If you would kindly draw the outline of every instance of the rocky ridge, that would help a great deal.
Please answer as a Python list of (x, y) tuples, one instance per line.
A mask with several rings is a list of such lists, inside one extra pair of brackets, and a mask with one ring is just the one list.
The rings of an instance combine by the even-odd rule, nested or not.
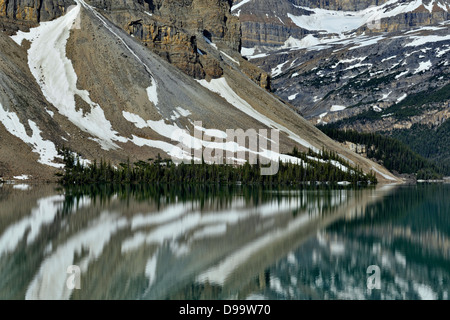
[[(371, 33), (390, 32), (403, 30), (425, 25), (430, 25), (439, 23), (449, 19), (449, 2), (445, 0), (409, 0), (405, 1), (391, 0), (367, 0), (359, 1), (337, 0), (330, 1), (314, 0), (238, 0), (233, 2), (232, 13), (241, 19), (243, 47), (248, 48), (257, 47), (263, 51), (275, 47), (279, 47), (290, 44), (286, 42), (291, 38), (300, 40), (310, 34), (320, 37), (326, 37), (330, 35), (356, 31), (359, 35), (364, 32)], [(346, 16), (351, 18), (350, 22), (343, 23)]]

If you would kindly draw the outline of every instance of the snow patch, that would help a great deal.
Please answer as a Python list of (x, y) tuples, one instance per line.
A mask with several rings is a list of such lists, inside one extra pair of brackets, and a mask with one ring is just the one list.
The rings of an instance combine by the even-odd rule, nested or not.
[(173, 114), (170, 119), (173, 121), (174, 121), (182, 117), (186, 117), (190, 115), (191, 113), (191, 112), (180, 107), (178, 107), (173, 110), (172, 112)]
[(402, 101), (408, 96), (406, 92), (405, 94), (404, 94), (397, 99), (396, 102), (396, 103), (400, 103)]
[(341, 111), (346, 109), (346, 106), (338, 105), (333, 105), (330, 109), (331, 112)]
[(360, 40), (356, 41), (355, 42), (356, 46), (349, 48), (349, 50), (359, 49), (363, 47), (372, 45), (377, 43), (381, 40), (384, 39), (384, 36), (377, 36), (375, 37), (361, 38)]
[(182, 117), (186, 117), (192, 114), (191, 113), (189, 110), (184, 109), (181, 107), (176, 107), (176, 109), (178, 112)]
[(200, 283), (207, 282), (223, 285), (230, 274), (247, 260), (251, 258), (254, 254), (268, 245), (275, 242), (279, 239), (298, 231), (301, 227), (305, 226), (313, 217), (308, 214), (304, 214), (292, 221), (284, 228), (276, 230), (260, 237), (247, 244), (221, 261), (216, 265), (212, 267), (196, 278)]
[(434, 35), (420, 36), (413, 36), (409, 38), (414, 40), (409, 43), (404, 46), (406, 47), (417, 46), (423, 45), (427, 43), (433, 43), (450, 40), (450, 33), (449, 35), (443, 36)]
[(285, 132), (292, 140), (310, 149), (319, 154), (320, 150), (315, 147), (305, 140), (301, 138), (290, 130), (272, 120), (266, 116), (261, 114), (257, 111), (250, 105), (238, 95), (234, 91), (228, 84), (224, 77), (218, 79), (214, 79), (209, 82), (205, 80), (197, 80), (200, 84), (209, 90), (218, 94), (222, 97), (229, 103), (256, 120), (268, 126), (269, 127), (273, 127), (279, 130)]
[(326, 123), (324, 122), (323, 121), (323, 117), (325, 117), (328, 113), (329, 112), (324, 112), (326, 113), (323, 113), (319, 115), (319, 119), (317, 121), (318, 124), (322, 123)]
[(289, 96), (288, 99), (290, 101), (294, 100), (298, 94), (297, 92), (296, 94)]
[(344, 39), (347, 39), (347, 37), (343, 35), (336, 36), (325, 38), (318, 38), (311, 34), (309, 34), (299, 40), (291, 36), (286, 40), (284, 44), (281, 48), (283, 49), (296, 50), (304, 49), (311, 50), (320, 50), (330, 48), (330, 44), (335, 43)]
[[(422, 0), (416, 0), (399, 4), (397, 0), (390, 0), (379, 6), (371, 6), (366, 9), (358, 11), (339, 11), (305, 7), (294, 5), (296, 7), (313, 13), (309, 15), (296, 16), (288, 13), (288, 17), (299, 27), (304, 29), (311, 30), (325, 31), (329, 33), (342, 33), (354, 30), (366, 24), (373, 23), (384, 18), (391, 17), (407, 12), (413, 11), (422, 5)], [(392, 7), (393, 3), (396, 6)]]
[[(66, 57), (66, 46), (72, 27), (79, 15), (81, 6), (79, 2), (76, 7), (67, 12), (64, 16), (49, 22), (42, 22), (38, 27), (30, 29), (28, 33), (20, 31), (12, 38), (20, 45), (24, 39), (30, 41), (31, 45), (28, 51), (28, 62), (30, 70), (40, 87), (47, 100), (54, 105), (59, 112), (82, 130), (95, 137), (94, 141), (100, 144), (104, 150), (119, 148), (113, 141), (126, 142), (125, 138), (118, 136), (116, 131), (112, 129), (111, 124), (106, 118), (101, 107), (90, 99), (88, 91), (77, 89), (77, 77), (71, 61)], [(81, 109), (77, 111), (75, 100), (76, 95), (90, 106), (90, 111), (85, 113)]]
[(285, 62), (280, 64), (273, 68), (271, 72), (271, 76), (274, 77), (275, 77), (282, 73), (282, 68), (289, 62), (287, 61)]
[(125, 111), (123, 111), (122, 114), (125, 119), (130, 122), (134, 124), (137, 128), (141, 129), (147, 127), (147, 125), (146, 121), (139, 116), (140, 115), (135, 114)]
[(419, 67), (415, 70), (413, 74), (417, 74), (418, 73), (429, 70), (432, 66), (432, 64), (430, 60), (429, 60), (425, 62), (419, 62)]
[(248, 48), (242, 47), (241, 50), (241, 55), (244, 56), (253, 56), (256, 50), (256, 48)]
[(151, 102), (157, 107), (159, 101), (158, 98), (157, 89), (157, 85), (155, 81), (151, 86), (146, 89), (148, 98), (150, 101)]
[(382, 112), (382, 109), (376, 105), (375, 105), (373, 106), (372, 107), (373, 111), (378, 112)]
[(399, 79), (399, 78), (408, 74), (409, 73), (409, 69), (395, 76), (395, 79)]
[(396, 55), (392, 56), (391, 56), (387, 58), (382, 59), (381, 61), (382, 63), (386, 61), (388, 61), (397, 57)]
[(413, 283), (413, 286), (415, 290), (418, 294), (421, 300), (437, 300), (437, 295), (432, 289), (430, 286), (423, 284)]
[(404, 267), (406, 267), (407, 262), (406, 258), (403, 254), (398, 251), (395, 251), (395, 260)]
[(380, 99), (383, 100), (384, 100), (388, 98), (392, 92), (391, 90), (390, 92), (383, 94), (382, 98)]
[(324, 41), (318, 38), (317, 38), (311, 34), (310, 34), (299, 40), (291, 36), (286, 40), (284, 44), (281, 48), (284, 49), (300, 49), (307, 48), (322, 44)]
[(448, 47), (445, 49), (441, 48), (437, 48), (436, 51), (436, 57), (440, 58), (441, 57), (445, 54), (450, 51), (450, 46), (446, 46)]
[(226, 234), (227, 229), (227, 225), (225, 224), (219, 224), (217, 225), (204, 227), (203, 229), (194, 233), (192, 237), (194, 240), (198, 240), (210, 237), (215, 237)]
[(331, 66), (332, 69), (334, 69), (341, 64), (348, 64), (357, 61), (361, 62), (367, 58), (368, 57), (354, 57), (350, 59), (346, 59), (338, 61), (335, 65)]
[(239, 3), (232, 6), (231, 8), (231, 12), (232, 12), (244, 5), (249, 2), (253, 0), (244, 0), (240, 2)]
[(237, 64), (238, 65), (240, 65), (239, 61), (236, 60), (224, 52), (223, 51), (219, 51), (230, 60)]
[(14, 250), (25, 237), (27, 244), (32, 244), (37, 238), (42, 227), (49, 224), (54, 221), (54, 219), (58, 211), (62, 207), (64, 199), (64, 195), (58, 195), (45, 198), (42, 198), (37, 201), (37, 206), (32, 209), (30, 215), (9, 226), (0, 237), (0, 257), (4, 254), (15, 251)]
[(204, 35), (204, 40), (210, 45), (217, 50), (218, 49), (216, 44), (215, 44), (209, 39), (205, 36)]
[(146, 276), (149, 280), (149, 288), (153, 284), (156, 278), (157, 258), (157, 254), (155, 254), (155, 255), (148, 259), (147, 264), (146, 262), (145, 273)]
[[(134, 135), (131, 141), (140, 147), (144, 145), (161, 149), (170, 156), (177, 159), (192, 159), (192, 155), (179, 146), (181, 144), (187, 147), (188, 150), (198, 150), (204, 147), (207, 148), (228, 151), (234, 153), (240, 151), (250, 152), (275, 161), (281, 160), (295, 163), (302, 162), (297, 158), (267, 150), (263, 150), (259, 152), (255, 152), (233, 141), (221, 142), (203, 140), (199, 137), (191, 136), (187, 130), (183, 130), (175, 124), (168, 124), (164, 119), (157, 121), (150, 120), (146, 121), (138, 115), (123, 111), (122, 114), (126, 120), (133, 123), (139, 128), (143, 128), (148, 127), (160, 135), (180, 144), (178, 145), (176, 146), (166, 142), (141, 138)], [(203, 131), (208, 136), (222, 139), (226, 139), (227, 135), (226, 132), (216, 129), (207, 129), (199, 126), (195, 126), (195, 130)], [(195, 162), (202, 159), (194, 158)], [(232, 159), (237, 161), (240, 159)]]
[(26, 300), (35, 300), (39, 299), (50, 300), (69, 300), (73, 291), (66, 285), (68, 274), (65, 272), (69, 266), (74, 265), (74, 257), (81, 254), (83, 250), (87, 249), (89, 254), (79, 261), (77, 261), (82, 273), (87, 271), (90, 263), (98, 258), (102, 253), (104, 248), (109, 242), (112, 236), (126, 225), (126, 219), (123, 218), (119, 219), (116, 214), (108, 212), (103, 212), (99, 219), (95, 221), (89, 228), (78, 233), (56, 248), (53, 254), (46, 258), (41, 265), (37, 273), (28, 288), (25, 297)]
[(58, 168), (64, 167), (62, 164), (57, 164), (53, 162), (55, 158), (60, 158), (54, 143), (48, 140), (44, 140), (41, 135), (41, 131), (34, 121), (28, 119), (28, 124), (32, 132), (31, 136), (28, 135), (24, 126), (20, 121), (16, 113), (5, 111), (0, 103), (0, 123), (2, 123), (8, 132), (20, 139), (25, 143), (31, 146), (33, 152), (39, 154), (40, 157), (38, 162), (42, 164)]
[(336, 255), (342, 255), (345, 251), (345, 246), (343, 243), (339, 242), (331, 242), (330, 245), (330, 253)]
[(46, 109), (45, 110), (53, 119), (54, 115), (54, 112), (50, 110)]

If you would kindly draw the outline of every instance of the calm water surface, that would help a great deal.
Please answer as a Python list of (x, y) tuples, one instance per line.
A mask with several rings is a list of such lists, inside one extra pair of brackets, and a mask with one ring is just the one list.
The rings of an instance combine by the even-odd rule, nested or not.
[[(83, 190), (61, 190), (51, 185), (1, 185), (0, 190), (0, 299), (444, 299), (449, 300), (450, 279), (450, 185), (433, 184), (412, 186), (380, 186), (372, 189), (298, 190), (233, 187), (207, 187), (173, 188), (149, 186), (129, 187), (93, 187)], [(68, 266), (79, 266), (80, 274), (68, 272)], [(368, 271), (369, 266), (376, 266), (380, 276)], [(379, 284), (379, 288), (368, 289), (368, 284)], [(72, 288), (76, 283), (81, 289)]]

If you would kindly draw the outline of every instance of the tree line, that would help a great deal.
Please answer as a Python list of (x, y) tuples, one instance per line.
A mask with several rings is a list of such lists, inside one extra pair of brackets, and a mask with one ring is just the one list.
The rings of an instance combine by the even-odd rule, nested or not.
[(401, 174), (417, 174), (417, 179), (439, 179), (443, 177), (442, 172), (439, 167), (427, 159), (412, 151), (410, 147), (398, 140), (393, 138), (374, 133), (361, 133), (354, 130), (342, 130), (332, 125), (322, 125), (317, 127), (323, 132), (333, 139), (342, 142), (348, 141), (357, 144), (361, 144), (366, 146), (367, 157), (381, 162), (388, 170), (397, 172)]
[[(133, 163), (128, 161), (115, 166), (109, 161), (103, 159), (97, 160), (85, 165), (80, 161), (80, 157), (66, 148), (62, 148), (59, 152), (63, 159), (65, 165), (63, 171), (58, 174), (60, 183), (64, 185), (81, 185), (103, 183), (121, 184), (152, 183), (183, 184), (232, 184), (255, 185), (298, 185), (316, 182), (335, 184), (340, 181), (347, 181), (353, 184), (376, 184), (377, 180), (373, 171), (366, 174), (357, 166), (353, 166), (339, 158), (335, 153), (324, 150), (320, 153), (316, 153), (311, 150), (307, 152), (300, 152), (295, 148), (289, 155), (301, 160), (299, 164), (279, 162), (279, 171), (274, 175), (261, 175), (262, 164), (258, 163), (252, 165), (247, 162), (242, 165), (218, 164), (208, 164), (203, 161), (197, 165), (193, 161), (189, 164), (183, 163), (177, 165), (169, 159), (164, 159), (158, 154), (156, 159), (141, 160)], [(343, 169), (335, 165), (334, 161), (339, 161), (345, 168)]]

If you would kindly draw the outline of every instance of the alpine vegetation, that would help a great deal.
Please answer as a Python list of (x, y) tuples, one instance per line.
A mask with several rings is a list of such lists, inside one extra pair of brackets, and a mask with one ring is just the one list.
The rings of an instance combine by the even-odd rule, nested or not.
[(363, 185), (374, 184), (378, 182), (373, 170), (366, 174), (357, 166), (353, 166), (346, 162), (338, 167), (337, 163), (342, 160), (333, 152), (323, 151), (319, 154), (310, 150), (306, 153), (300, 152), (295, 147), (290, 156), (297, 159), (297, 163), (287, 162), (279, 162), (279, 171), (273, 175), (263, 175), (262, 171), (267, 168), (258, 161), (254, 164), (247, 162), (238, 165), (232, 164), (207, 164), (203, 158), (199, 164), (192, 159), (190, 163), (181, 162), (177, 164), (170, 159), (163, 159), (159, 154), (155, 159), (151, 158), (146, 161), (120, 163), (119, 167), (115, 167), (111, 163), (102, 159), (88, 164), (82, 164), (79, 157), (69, 150), (65, 148), (59, 151), (64, 160), (65, 166), (64, 171), (57, 174), (60, 178), (60, 183), (67, 186), (74, 185), (102, 184), (107, 183), (116, 184), (157, 183), (178, 185), (183, 184), (231, 184), (254, 185), (283, 185), (288, 186), (293, 185), (297, 186), (322, 184), (337, 185)]

